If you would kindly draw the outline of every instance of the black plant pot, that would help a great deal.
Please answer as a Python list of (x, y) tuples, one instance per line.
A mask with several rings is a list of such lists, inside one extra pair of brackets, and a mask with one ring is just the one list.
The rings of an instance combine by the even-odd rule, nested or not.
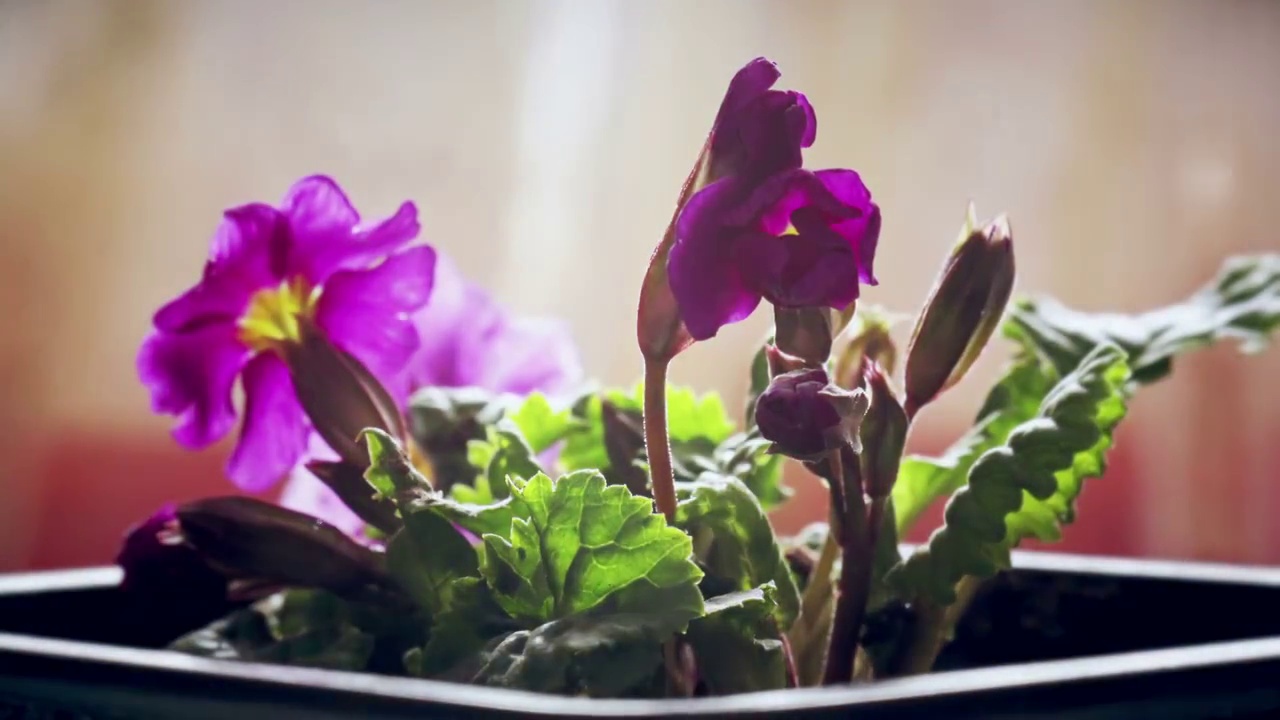
[(0, 576), (0, 719), (83, 720), (257, 720), (435, 718), (710, 717), (1000, 718), (1280, 718), (1280, 570), (1201, 564), (1137, 561), (1036, 553), (1015, 553), (1015, 568), (982, 592), (938, 664), (945, 672), (865, 686), (783, 691), (721, 698), (657, 701), (610, 701), (563, 698), (453, 684), (328, 671), (209, 660), (153, 649), (210, 618), (211, 608), (158, 609), (132, 606), (117, 589), (119, 571), (109, 568)]

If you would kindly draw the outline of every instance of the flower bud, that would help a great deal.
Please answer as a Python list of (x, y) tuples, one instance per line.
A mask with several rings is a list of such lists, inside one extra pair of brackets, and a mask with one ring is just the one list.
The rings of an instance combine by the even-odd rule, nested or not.
[(251, 498), (231, 496), (202, 499), (179, 507), (176, 512), (179, 532), (184, 542), (195, 550), (212, 566), (230, 577), (268, 581), (283, 585), (324, 588), (341, 593), (387, 582), (380, 555), (356, 542), (334, 527), (314, 517)]
[(824, 367), (831, 354), (832, 342), (832, 312), (824, 307), (813, 307), (791, 308), (775, 306), (775, 346), (786, 354), (799, 358), (807, 365), (815, 368)]
[(642, 283), (637, 311), (637, 340), (645, 361), (666, 363), (694, 342), (682, 318), (678, 304), (671, 288), (668, 272), (668, 259), (676, 236), (676, 221), (690, 196), (706, 183), (706, 171), (711, 143), (709, 138), (681, 189), (671, 221), (664, 235), (652, 255)]
[(862, 381), (864, 359), (877, 363), (885, 374), (891, 374), (895, 371), (898, 351), (890, 333), (893, 326), (905, 316), (889, 313), (882, 308), (865, 306), (848, 324), (837, 340), (836, 360), (833, 381), (841, 387), (857, 387)]
[(306, 465), (309, 471), (335, 492), (339, 499), (362, 520), (387, 535), (393, 534), (403, 526), (393, 502), (375, 492), (372, 486), (366, 481), (364, 468), (344, 462), (314, 461)]
[(770, 451), (803, 460), (817, 460), (833, 449), (845, 447), (859, 448), (859, 426), (869, 403), (862, 390), (847, 391), (830, 385), (826, 370), (815, 368), (789, 372), (774, 378), (756, 404), (755, 413), (756, 422), (762, 436), (773, 443)]
[(289, 371), (299, 401), (316, 431), (344, 462), (363, 468), (368, 466), (368, 454), (357, 441), (364, 428), (377, 428), (399, 437), (404, 437), (404, 423), (396, 402), (374, 376), (356, 359), (332, 344), (308, 322), (300, 320), (299, 341), (282, 345), (283, 357)]
[(870, 396), (870, 404), (860, 429), (860, 436), (863, 448), (860, 460), (865, 493), (873, 498), (888, 497), (896, 480), (909, 426), (909, 419), (881, 369), (874, 361), (868, 361), (864, 374), (865, 387)]
[(1012, 240), (1007, 218), (1002, 215), (981, 228), (976, 228), (971, 204), (962, 237), (945, 264), (917, 321), (908, 348), (906, 366), (906, 410), (909, 416), (960, 380), (980, 353), (999, 323), (1013, 287), (1015, 270)]
[(642, 423), (640, 419), (620, 410), (613, 402), (601, 398), (601, 419), (603, 430), (603, 439), (610, 466), (609, 479), (612, 484), (624, 484), (634, 496), (647, 496), (651, 494), (647, 473), (635, 463), (644, 449), (644, 440)]

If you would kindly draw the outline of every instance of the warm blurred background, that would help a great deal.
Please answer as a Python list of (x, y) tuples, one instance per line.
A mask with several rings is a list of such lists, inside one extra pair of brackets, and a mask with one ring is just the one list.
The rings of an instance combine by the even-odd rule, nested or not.
[[(1051, 292), (1083, 308), (1139, 310), (1179, 297), (1209, 277), (1227, 253), (1280, 248), (1275, 216), (1280, 182), (1280, 4), (1271, 0), (887, 0), (883, 2), (698, 0), (433, 1), (243, 0), (0, 0), (0, 539), (0, 570), (106, 562), (124, 526), (164, 501), (229, 490), (220, 473), (228, 444), (197, 455), (177, 449), (134, 376), (134, 355), (155, 307), (195, 281), (222, 208), (250, 200), (276, 201), (294, 179), (316, 171), (334, 174), (369, 218), (412, 198), (421, 207), (425, 236), (510, 303), (571, 320), (589, 369), (609, 383), (631, 383), (640, 372), (632, 321), (637, 285), (732, 72), (755, 55), (769, 55), (818, 108), (820, 133), (809, 164), (860, 169), (885, 212), (876, 288), (865, 297), (906, 311), (917, 307), (972, 198), (982, 214), (1011, 213), (1019, 256), (1020, 290)], [(1280, 350), (1248, 359), (1225, 347), (1180, 362), (1172, 379), (1140, 396), (1105, 479), (1092, 483), (1065, 547), (1076, 551), (1280, 563), (1280, 397), (1271, 384), (1280, 373)], [(677, 360), (675, 380), (722, 392), (737, 407), (748, 354), (769, 320), (764, 312)], [(912, 443), (920, 450), (939, 450), (964, 427), (1003, 358), (997, 346), (967, 384), (925, 415)], [(789, 529), (820, 513), (813, 488), (797, 477), (802, 492), (778, 518)]]

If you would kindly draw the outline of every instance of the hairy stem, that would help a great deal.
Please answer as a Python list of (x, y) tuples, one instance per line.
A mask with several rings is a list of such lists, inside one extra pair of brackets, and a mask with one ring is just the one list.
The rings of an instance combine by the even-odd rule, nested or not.
[(676, 499), (667, 425), (666, 394), (666, 379), (669, 360), (645, 359), (643, 421), (646, 450), (649, 466), (654, 500), (658, 510), (663, 513), (669, 524), (675, 523)]

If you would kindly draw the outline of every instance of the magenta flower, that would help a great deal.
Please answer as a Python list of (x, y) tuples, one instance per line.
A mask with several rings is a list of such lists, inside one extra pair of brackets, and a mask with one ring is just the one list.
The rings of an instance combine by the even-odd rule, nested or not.
[(392, 217), (367, 228), (335, 181), (318, 175), (301, 180), (291, 188), (278, 209), (258, 202), (228, 210), (212, 241), (210, 255), (200, 282), (154, 314), (154, 328), (141, 347), (137, 362), (140, 377), (151, 393), (153, 410), (178, 416), (173, 433), (179, 443), (196, 450), (225, 437), (237, 420), (231, 392), (239, 377), (246, 397), (240, 436), (228, 464), (228, 473), (237, 486), (249, 491), (262, 491), (290, 472), (304, 455), (313, 432), (299, 403), (280, 351), (298, 338), (302, 323), (314, 325), (335, 345), (356, 357), (378, 378), (394, 377), (421, 346), (409, 315), (426, 304), (432, 288), (437, 253), (427, 245), (401, 249), (419, 234), (416, 207), (406, 201)]
[(880, 228), (880, 212), (858, 174), (850, 170), (802, 170), (801, 149), (810, 146), (816, 137), (816, 117), (802, 93), (771, 90), (780, 75), (775, 65), (759, 58), (742, 69), (731, 82), (713, 128), (710, 148), (708, 184), (692, 196), (680, 212), (668, 264), (669, 281), (683, 320), (692, 337), (699, 340), (714, 336), (722, 326), (747, 318), (763, 298), (780, 307), (846, 307), (859, 296), (859, 282), (874, 285), (873, 261)]
[[(483, 289), (467, 280), (446, 255), (437, 258), (435, 283), (429, 304), (412, 317), (422, 339), (421, 347), (408, 362), (396, 382), (398, 391), (406, 394), (424, 387), (481, 387), (491, 391), (525, 395), (535, 391), (557, 396), (575, 390), (585, 377), (581, 360), (566, 323), (548, 318), (512, 316)], [(365, 523), (340, 500), (336, 493), (303, 467), (299, 467), (290, 475), (280, 498), (280, 505), (316, 516), (357, 537)], [(333, 453), (317, 440), (307, 457), (311, 458), (333, 458)]]

